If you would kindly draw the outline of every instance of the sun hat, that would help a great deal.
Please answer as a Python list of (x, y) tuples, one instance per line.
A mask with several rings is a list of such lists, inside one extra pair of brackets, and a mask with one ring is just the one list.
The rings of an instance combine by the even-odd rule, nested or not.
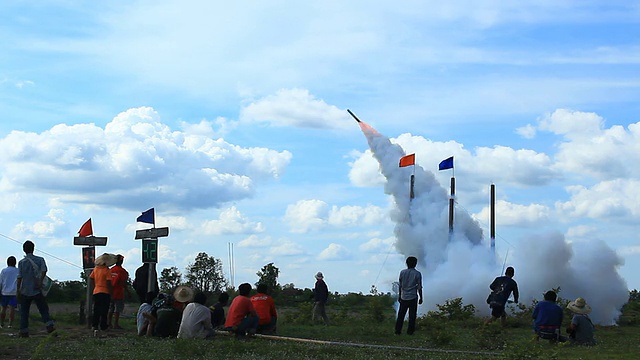
[(94, 262), (96, 266), (107, 266), (109, 267), (115, 264), (117, 260), (117, 256), (115, 254), (107, 253), (103, 253), (103, 254), (97, 257)]
[(591, 312), (591, 307), (586, 303), (585, 299), (579, 297), (574, 301), (570, 302), (567, 306), (567, 309), (577, 314), (587, 314)]
[(178, 286), (175, 290), (173, 294), (174, 299), (179, 302), (189, 302), (193, 300), (194, 294), (194, 290), (187, 286)]
[(318, 272), (315, 276), (316, 279), (319, 280), (323, 279), (324, 276), (323, 276), (322, 272)]

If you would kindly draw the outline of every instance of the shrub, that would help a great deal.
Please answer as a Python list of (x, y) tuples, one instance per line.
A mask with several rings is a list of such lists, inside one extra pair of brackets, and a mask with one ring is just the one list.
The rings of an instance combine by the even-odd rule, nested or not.
[(428, 316), (443, 320), (458, 321), (465, 321), (474, 318), (475, 313), (476, 311), (475, 306), (471, 304), (463, 306), (462, 298), (457, 298), (450, 300), (446, 300), (444, 305), (436, 304), (438, 311), (430, 311), (426, 314)]

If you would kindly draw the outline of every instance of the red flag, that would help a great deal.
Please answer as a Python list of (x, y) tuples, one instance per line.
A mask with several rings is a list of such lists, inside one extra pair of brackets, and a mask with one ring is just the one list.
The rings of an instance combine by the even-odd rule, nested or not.
[(93, 232), (91, 218), (89, 218), (82, 226), (78, 232), (80, 237), (84, 237), (93, 235)]
[(413, 154), (408, 155), (401, 157), (399, 163), (399, 167), (404, 167), (412, 165), (415, 165), (415, 153)]

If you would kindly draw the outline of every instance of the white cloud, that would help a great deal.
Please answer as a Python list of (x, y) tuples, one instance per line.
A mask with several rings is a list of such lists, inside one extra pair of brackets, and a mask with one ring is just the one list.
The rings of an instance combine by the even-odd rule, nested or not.
[(316, 98), (305, 89), (281, 89), (274, 95), (267, 96), (250, 104), (242, 109), (240, 119), (246, 122), (268, 122), (275, 126), (280, 126), (325, 129), (344, 129), (352, 125), (346, 112), (334, 106), (329, 105), (322, 100)]
[(331, 243), (328, 247), (321, 251), (317, 258), (320, 260), (336, 261), (341, 260), (348, 260), (352, 258), (352, 253), (344, 246), (339, 244)]
[(238, 244), (239, 247), (248, 248), (261, 248), (270, 246), (273, 243), (270, 236), (259, 237), (256, 235), (251, 235), (246, 238), (240, 241)]
[(563, 136), (564, 141), (559, 144), (559, 150), (556, 156), (555, 168), (591, 176), (604, 180), (632, 177), (636, 178), (640, 177), (640, 159), (637, 155), (640, 151), (640, 122), (630, 124), (626, 130), (623, 126), (613, 126), (609, 128), (604, 128), (604, 119), (597, 114), (559, 109), (540, 120), (539, 129), (549, 131), (555, 134)]
[(521, 127), (516, 129), (516, 133), (526, 139), (532, 139), (535, 137), (536, 133), (536, 129), (533, 125), (529, 124), (525, 125), (527, 126)]
[(242, 199), (252, 195), (258, 182), (280, 177), (292, 156), (287, 150), (280, 152), (264, 148), (244, 148), (228, 143), (221, 139), (212, 139), (205, 136), (174, 131), (160, 121), (158, 114), (152, 108), (140, 107), (121, 113), (102, 129), (93, 124), (57, 125), (41, 133), (14, 131), (0, 140), (0, 160), (1, 181), (4, 189), (19, 192), (55, 194), (61, 201), (105, 205), (129, 209), (138, 209), (148, 204), (175, 210), (214, 207), (229, 201)]
[(629, 256), (640, 255), (640, 246), (626, 246), (628, 247), (623, 247), (619, 249), (618, 248), (618, 253), (622, 256)]
[(298, 244), (289, 240), (285, 240), (281, 242), (276, 246), (270, 248), (270, 254), (274, 256), (293, 256), (306, 254), (304, 248)]
[[(496, 200), (496, 225), (509, 226), (531, 227), (548, 221), (550, 216), (550, 211), (548, 207), (540, 204), (533, 204), (523, 205), (511, 203), (503, 200)], [(474, 218), (480, 220), (478, 221), (487, 222), (490, 218), (490, 207), (485, 207), (478, 213), (473, 215)]]
[(237, 234), (250, 233), (259, 233), (265, 231), (263, 224), (260, 222), (252, 222), (245, 216), (234, 206), (233, 206), (222, 211), (219, 216), (219, 220), (209, 220), (204, 222), (202, 226), (204, 234), (209, 235)]
[(333, 205), (329, 213), (328, 220), (328, 224), (334, 226), (367, 226), (384, 223), (388, 221), (388, 216), (387, 212), (379, 207), (371, 205), (367, 205), (366, 207), (358, 206), (346, 206), (340, 207)]
[(383, 239), (377, 238), (373, 238), (359, 246), (359, 250), (363, 252), (370, 253), (388, 253), (391, 247), (395, 243), (395, 238), (389, 237), (390, 238)]
[(301, 200), (292, 205), (288, 205), (284, 218), (291, 228), (291, 232), (298, 233), (305, 233), (313, 230), (317, 230), (321, 228), (325, 225), (327, 216), (328, 206), (324, 201), (312, 199), (313, 200)]
[(573, 217), (581, 217), (610, 219), (620, 221), (637, 221), (640, 217), (640, 192), (637, 191), (640, 186), (640, 180), (632, 179), (619, 179), (617, 180), (607, 181), (601, 182), (589, 188), (581, 185), (575, 185), (567, 187), (567, 191), (571, 194), (571, 200), (564, 202), (557, 202), (556, 205), (558, 211)]

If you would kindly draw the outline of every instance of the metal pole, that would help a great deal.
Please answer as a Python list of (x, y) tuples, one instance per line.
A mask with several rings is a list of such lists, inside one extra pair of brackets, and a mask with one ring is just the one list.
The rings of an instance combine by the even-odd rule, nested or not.
[(453, 233), (454, 212), (454, 208), (455, 188), (455, 177), (451, 177), (451, 195), (449, 201), (449, 234)]
[(92, 317), (93, 311), (92, 306), (93, 302), (92, 295), (93, 289), (91, 285), (90, 276), (92, 269), (84, 269), (87, 284), (86, 299), (86, 320), (87, 328), (92, 328)]
[(495, 255), (495, 185), (491, 183), (491, 190), (490, 211), (490, 216), (491, 248), (492, 251)]

